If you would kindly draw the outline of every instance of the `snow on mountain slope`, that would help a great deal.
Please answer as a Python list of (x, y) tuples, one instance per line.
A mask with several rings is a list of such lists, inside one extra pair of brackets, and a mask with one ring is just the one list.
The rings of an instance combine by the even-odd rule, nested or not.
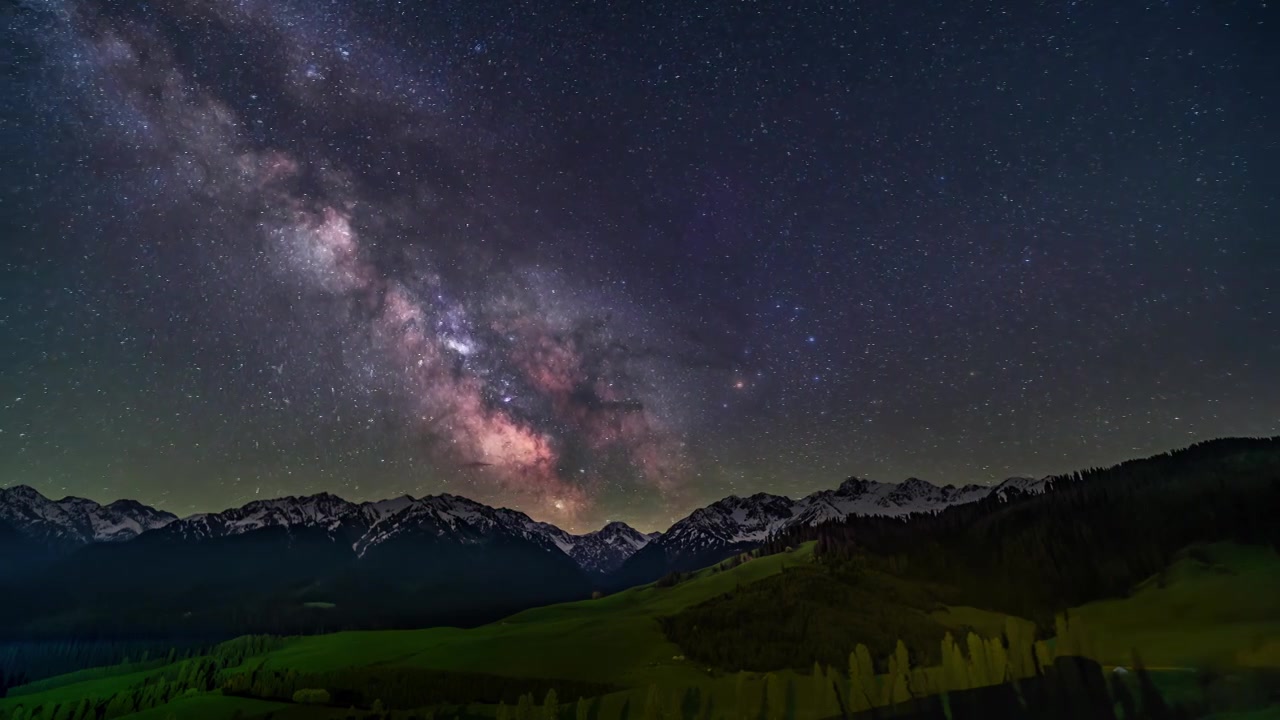
[(167, 525), (162, 531), (163, 537), (197, 540), (236, 535), (271, 527), (291, 527), (295, 526), (318, 527), (333, 532), (349, 524), (360, 524), (363, 519), (358, 506), (332, 494), (321, 493), (316, 495), (301, 497), (292, 496), (251, 502), (243, 506), (216, 513), (204, 513), (186, 517)]
[(444, 538), (460, 543), (475, 543), (504, 538), (521, 538), (549, 551), (566, 553), (588, 572), (601, 573), (614, 569), (650, 539), (623, 523), (611, 523), (601, 530), (576, 536), (553, 525), (533, 520), (522, 512), (504, 508), (494, 508), (463, 497), (447, 494), (417, 498), (408, 496), (373, 502), (354, 503), (326, 493), (318, 495), (258, 501), (219, 513), (194, 515), (174, 522), (163, 530), (162, 536), (192, 540), (231, 536), (271, 527), (323, 529), (337, 540), (347, 541), (359, 556), (386, 542), (411, 535)]
[(434, 537), (465, 544), (517, 538), (534, 543), (550, 552), (563, 552), (589, 573), (606, 574), (618, 569), (635, 553), (653, 542), (675, 555), (764, 542), (770, 534), (797, 525), (815, 525), (857, 515), (899, 516), (937, 511), (948, 506), (976, 501), (993, 493), (1005, 500), (1015, 491), (1034, 494), (1045, 492), (1045, 479), (1011, 478), (995, 486), (938, 486), (913, 478), (895, 484), (852, 478), (833, 490), (822, 490), (797, 500), (761, 492), (746, 498), (731, 496), (698, 509), (663, 533), (644, 534), (621, 522), (611, 522), (598, 531), (576, 535), (515, 510), (492, 507), (451, 494), (414, 498), (408, 495), (379, 501), (354, 503), (329, 493), (255, 501), (223, 512), (198, 514), (181, 519), (127, 499), (104, 506), (87, 499), (68, 497), (54, 503), (26, 485), (0, 490), (0, 520), (16, 527), (22, 534), (47, 541), (74, 544), (126, 540), (150, 530), (149, 540), (197, 541), (238, 535), (268, 528), (323, 530), (336, 542), (348, 543), (359, 556), (392, 539), (409, 536)]
[(913, 477), (899, 484), (851, 478), (833, 490), (822, 490), (796, 500), (786, 497), (761, 493), (744, 498), (732, 496), (695, 511), (675, 524), (657, 540), (660, 546), (673, 554), (691, 554), (712, 548), (729, 547), (763, 542), (769, 535), (794, 526), (804, 525), (811, 526), (843, 519), (852, 515), (903, 516), (918, 513), (936, 512), (946, 507), (977, 501), (995, 492), (1003, 500), (1011, 487), (1034, 495), (1045, 491), (1045, 480), (1012, 478), (994, 487), (981, 485), (938, 486)]
[(61, 544), (77, 545), (95, 542), (114, 542), (130, 539), (145, 531), (162, 527), (176, 519), (175, 515), (146, 506), (131, 500), (119, 500), (104, 506), (85, 498), (67, 497), (54, 502), (29, 486), (20, 485), (0, 489), (0, 520), (12, 525), (21, 535), (36, 540)]
[(644, 534), (620, 521), (615, 521), (607, 524), (599, 530), (581, 535), (563, 534), (562, 542), (567, 546), (561, 548), (584, 569), (599, 574), (609, 573), (621, 566), (623, 562), (656, 537), (658, 533)]
[(1013, 490), (1028, 494), (1040, 494), (1046, 491), (1049, 478), (1036, 479), (1027, 477), (1013, 477), (1004, 481), (990, 491), (1002, 499), (1007, 499)]

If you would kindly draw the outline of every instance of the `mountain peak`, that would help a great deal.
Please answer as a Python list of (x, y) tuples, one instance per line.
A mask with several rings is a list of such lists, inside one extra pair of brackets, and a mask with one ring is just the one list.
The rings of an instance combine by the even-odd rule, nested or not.
[(624, 522), (615, 520), (606, 523), (598, 532), (609, 532), (614, 533), (626, 531), (637, 532), (631, 526)]
[(44, 495), (34, 488), (28, 485), (23, 484), (19, 484), (0, 489), (0, 496), (8, 496), (17, 498), (40, 499), (46, 499)]
[(50, 500), (40, 492), (27, 485), (19, 485), (0, 489), (0, 519), (14, 526), (21, 536), (36, 540), (63, 545), (81, 545), (89, 543), (126, 540), (148, 530), (162, 527), (176, 519), (175, 515), (129, 500), (120, 500), (104, 506), (90, 499), (69, 496), (57, 501)]
[(406, 537), (431, 538), (464, 544), (479, 544), (498, 538), (516, 538), (533, 543), (551, 552), (563, 552), (589, 572), (608, 572), (653, 539), (621, 522), (612, 522), (595, 532), (575, 536), (553, 525), (540, 522), (517, 510), (492, 507), (466, 497), (446, 492), (417, 498), (407, 494), (383, 500), (355, 503), (326, 492), (308, 496), (259, 500), (218, 513), (194, 515), (174, 523), (164, 531), (167, 537), (193, 541), (243, 534), (270, 528), (282, 529), (291, 534), (320, 530), (332, 540), (349, 544), (359, 557), (387, 542)]
[(852, 477), (840, 483), (835, 492), (842, 495), (856, 495), (864, 493), (873, 487), (881, 484), (873, 481), (856, 477)]
[(901, 517), (919, 513), (936, 513), (947, 507), (977, 501), (992, 494), (1004, 498), (1006, 492), (1040, 493), (1044, 491), (1044, 481), (1010, 480), (997, 488), (972, 484), (957, 488), (951, 485), (941, 487), (912, 476), (899, 483), (884, 483), (851, 476), (834, 490), (820, 490), (797, 500), (760, 492), (745, 499), (732, 495), (695, 510), (653, 541), (669, 561), (676, 564), (701, 562), (724, 552), (761, 543), (771, 535), (799, 526), (812, 526), (856, 516)]
[(559, 543), (562, 549), (584, 569), (599, 574), (606, 574), (616, 569), (636, 552), (654, 540), (657, 534), (643, 534), (623, 521), (611, 521), (598, 530), (581, 535), (564, 534)]

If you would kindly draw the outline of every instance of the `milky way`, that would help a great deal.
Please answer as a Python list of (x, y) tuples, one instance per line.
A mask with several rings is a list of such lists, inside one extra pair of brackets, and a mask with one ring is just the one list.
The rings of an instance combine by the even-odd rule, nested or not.
[[(398, 69), (389, 50), (342, 32), (332, 15), (325, 24), (270, 3), (200, 2), (157, 5), (143, 10), (71, 4), (41, 8), (58, 27), (56, 51), (68, 57), (75, 112), (97, 116), (108, 151), (154, 179), (144, 216), (162, 203), (178, 213), (193, 213), (194, 230), (216, 255), (234, 258), (221, 279), (243, 300), (258, 301), (253, 287), (273, 282), (291, 287), (297, 312), (343, 350), (346, 376), (330, 380), (345, 392), (387, 390), (398, 422), (430, 449), (438, 471), (460, 477), (482, 496), (498, 498), (570, 525), (593, 508), (601, 482), (647, 488), (664, 498), (676, 498), (686, 469), (677, 420), (654, 410), (653, 379), (629, 356), (638, 324), (602, 307), (585, 306), (557, 271), (497, 258), (483, 243), (504, 239), (469, 187), (450, 211), (437, 210), (444, 181), (415, 165), (433, 162), (434, 147), (448, 140), (434, 104), (443, 90), (424, 81), (425, 69)], [(235, 99), (218, 96), (217, 68), (187, 64), (179, 44), (234, 42), (239, 63), (249, 63), (260, 76), (231, 86)], [(293, 125), (280, 139), (254, 136), (259, 85)], [(461, 257), (439, 258), (438, 244), (458, 246), (459, 237), (440, 239), (439, 215), (447, 211), (453, 226), (489, 225), (462, 240)], [(313, 350), (306, 346), (287, 348), (276, 368), (282, 374)], [(367, 147), (357, 156), (333, 146), (335, 135)], [(369, 168), (408, 148), (399, 168)], [(471, 147), (466, 163), (500, 162)]]
[(619, 517), (651, 530), (725, 493), (805, 493), (853, 475), (963, 483), (1070, 470), (1230, 434), (1274, 434), (1280, 402), (1276, 166), (1259, 149), (1273, 146), (1280, 67), (1258, 8), (1030, 6), (1002, 12), (964, 3), (933, 10), (824, 4), (655, 3), (644, 12), (601, 6), (514, 7), (503, 3), (29, 0), (6, 6), (3, 141), (8, 149), (0, 331), (0, 481), (104, 499), (132, 496), (180, 513), (221, 508), (269, 495), (334, 491), (356, 500), (447, 491), (517, 508), (579, 530)]

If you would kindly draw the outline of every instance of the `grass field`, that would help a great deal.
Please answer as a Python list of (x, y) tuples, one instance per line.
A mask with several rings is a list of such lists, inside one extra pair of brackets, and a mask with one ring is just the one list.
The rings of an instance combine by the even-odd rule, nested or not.
[(633, 687), (647, 687), (650, 683), (695, 685), (706, 676), (706, 669), (678, 659), (682, 651), (664, 637), (657, 619), (777, 573), (787, 564), (813, 562), (811, 543), (792, 552), (756, 559), (724, 572), (701, 571), (696, 577), (671, 587), (642, 586), (599, 599), (560, 604), (526, 611), (489, 625), (472, 629), (436, 628), (414, 631), (345, 632), (297, 639), (267, 656), (267, 666), (311, 671), (370, 664), (385, 664), (522, 676), (575, 679)]
[(163, 706), (140, 712), (127, 716), (131, 720), (167, 720), (174, 718), (185, 720), (225, 720), (238, 713), (247, 718), (260, 717), (270, 714), (275, 718), (283, 720), (288, 716), (283, 713), (292, 707), (288, 704), (247, 698), (229, 697), (213, 693), (206, 693), (174, 700)]
[(20, 704), (29, 707), (66, 702), (70, 700), (78, 701), (82, 698), (104, 698), (146, 680), (155, 670), (112, 672), (110, 668), (97, 670), (91, 678), (85, 680), (84, 671), (46, 679), (30, 688), (24, 687), (11, 690), (8, 697), (0, 699), (0, 709), (10, 708)]
[(1135, 647), (1148, 667), (1259, 667), (1280, 668), (1280, 573), (1280, 556), (1268, 548), (1218, 544), (1186, 549), (1165, 572), (1140, 584), (1128, 598), (1091, 603), (1073, 611), (1073, 615), (1082, 619), (1093, 638), (1099, 659), (1107, 665), (1130, 665)]
[[(559, 679), (578, 679), (643, 689), (652, 684), (668, 687), (732, 687), (733, 677), (715, 679), (703, 669), (679, 658), (681, 651), (664, 636), (656, 619), (779, 572), (788, 564), (813, 562), (811, 543), (788, 553), (759, 558), (720, 573), (708, 569), (673, 587), (642, 586), (602, 598), (533, 609), (475, 629), (441, 628), (404, 631), (347, 632), (291, 639), (284, 648), (254, 660), (272, 668), (318, 671), (369, 665), (393, 665)], [(0, 701), (0, 709), (106, 697), (143, 681), (154, 671), (114, 672), (108, 667), (51, 678)], [(151, 711), (145, 717), (164, 718), (176, 702), (184, 704), (178, 717), (227, 717), (238, 708), (248, 717), (272, 711), (267, 703), (257, 709), (239, 705), (240, 699), (204, 694), (200, 704), (187, 697)], [(634, 700), (631, 693), (619, 693), (608, 699), (610, 707)]]
[[(777, 574), (786, 566), (813, 562), (813, 547), (807, 544), (791, 552), (756, 559), (725, 571), (704, 570), (672, 587), (643, 586), (603, 598), (537, 608), (479, 628), (353, 632), (289, 639), (283, 647), (251, 661), (275, 669), (309, 672), (366, 666), (397, 666), (603, 683), (629, 689), (606, 697), (602, 717), (614, 717), (623, 703), (641, 704), (649, 686), (697, 688), (713, 697), (720, 708), (733, 701), (739, 681), (756, 694), (764, 680), (760, 674), (722, 674), (683, 659), (680, 649), (663, 635), (658, 619)], [(1164, 573), (1139, 585), (1128, 598), (1092, 603), (1072, 611), (1090, 631), (1099, 660), (1112, 665), (1131, 665), (1130, 648), (1138, 647), (1148, 667), (1163, 668), (1161, 685), (1194, 693), (1194, 674), (1176, 669), (1206, 666), (1280, 668), (1280, 609), (1274, 599), (1280, 596), (1280, 558), (1270, 549), (1215, 544), (1186, 550)], [(160, 670), (125, 666), (72, 673), (21, 688), (0, 703), (0, 709), (104, 697), (135, 685)], [(263, 717), (269, 713), (278, 720), (328, 717), (329, 710), (209, 694), (181, 698), (131, 717), (150, 719), (193, 718)], [(984, 635), (999, 635), (1007, 616), (975, 607), (949, 607), (932, 612), (930, 618), (949, 628), (973, 628)], [(1239, 719), (1276, 717), (1264, 709), (1261, 714), (1224, 716)], [(787, 671), (777, 675), (807, 683), (807, 676)]]

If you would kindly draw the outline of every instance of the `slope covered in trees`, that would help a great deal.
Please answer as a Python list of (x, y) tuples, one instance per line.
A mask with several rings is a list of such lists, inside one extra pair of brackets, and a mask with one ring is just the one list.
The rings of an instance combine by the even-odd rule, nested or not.
[[(818, 564), (790, 566), (783, 574), (720, 596), (662, 620), (665, 632), (690, 657), (724, 670), (804, 668), (814, 661), (833, 662), (851, 641), (866, 643), (881, 657), (901, 638), (917, 662), (938, 662), (938, 641), (947, 629), (967, 630), (963, 623), (947, 622), (943, 607), (968, 606), (1031, 619), (1048, 635), (1055, 613), (1090, 602), (1124, 596), (1136, 585), (1166, 569), (1181, 550), (1194, 543), (1229, 541), (1272, 547), (1280, 543), (1280, 525), (1272, 519), (1280, 504), (1280, 443), (1275, 440), (1232, 440), (1214, 442), (1117, 466), (1053, 478), (1053, 490), (1043, 495), (986, 500), (928, 516), (894, 519), (867, 517), (797, 531), (770, 541), (763, 550), (771, 553), (803, 540), (816, 540)], [(1205, 594), (1195, 600), (1210, 604), (1224, 599)], [(1273, 609), (1272, 620), (1280, 624), (1280, 610)]]
[(974, 605), (1035, 619), (1044, 625), (1057, 611), (1102, 598), (1123, 596), (1136, 584), (1168, 567), (1179, 551), (1192, 544), (1220, 541), (1274, 547), (1280, 546), (1280, 523), (1276, 523), (1275, 508), (1280, 507), (1280, 438), (1213, 441), (1104, 469), (1094, 469), (1053, 478), (1051, 493), (1005, 501), (994, 498), (929, 516), (900, 520), (858, 518), (805, 531), (804, 536), (817, 540), (817, 556), (834, 567), (843, 564), (879, 569), (901, 577), (923, 579), (949, 589), (948, 604)]

